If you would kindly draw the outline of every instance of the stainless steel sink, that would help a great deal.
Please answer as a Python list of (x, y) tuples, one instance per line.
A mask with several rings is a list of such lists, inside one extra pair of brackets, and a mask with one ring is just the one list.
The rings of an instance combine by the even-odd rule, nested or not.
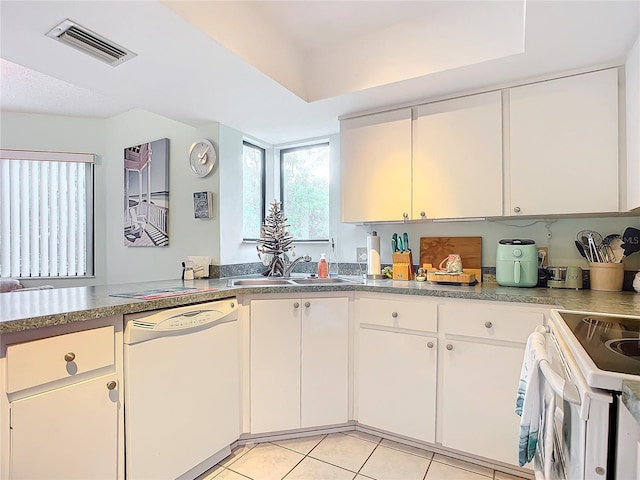
[(347, 280), (339, 278), (297, 278), (292, 280), (295, 284), (304, 285), (317, 285), (330, 284), (349, 283), (353, 283)]
[(344, 284), (349, 284), (358, 283), (342, 278), (313, 278), (309, 277), (303, 278), (291, 278), (287, 279), (279, 277), (264, 277), (262, 278), (247, 278), (229, 279), (227, 283), (228, 287), (237, 286), (252, 286), (257, 287), (280, 286), (300, 286), (321, 285)]
[(289, 280), (280, 278), (260, 278), (256, 279), (228, 279), (228, 286), (270, 286), (293, 285)]

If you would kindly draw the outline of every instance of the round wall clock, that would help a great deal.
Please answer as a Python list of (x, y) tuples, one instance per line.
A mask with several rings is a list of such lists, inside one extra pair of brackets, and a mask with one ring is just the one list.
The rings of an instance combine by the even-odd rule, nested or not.
[(189, 164), (192, 171), (195, 175), (202, 178), (208, 175), (212, 170), (217, 159), (217, 155), (213, 145), (208, 139), (200, 139), (192, 144), (189, 150)]

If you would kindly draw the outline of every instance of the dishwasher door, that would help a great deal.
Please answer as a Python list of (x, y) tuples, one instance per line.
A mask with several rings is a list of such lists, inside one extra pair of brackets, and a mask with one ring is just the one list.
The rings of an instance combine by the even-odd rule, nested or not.
[(124, 353), (125, 395), (125, 452), (126, 478), (133, 480), (154, 480), (184, 478), (192, 478), (205, 471), (227, 455), (229, 445), (238, 439), (240, 431), (239, 364), (237, 300), (233, 298), (219, 301), (126, 316)]

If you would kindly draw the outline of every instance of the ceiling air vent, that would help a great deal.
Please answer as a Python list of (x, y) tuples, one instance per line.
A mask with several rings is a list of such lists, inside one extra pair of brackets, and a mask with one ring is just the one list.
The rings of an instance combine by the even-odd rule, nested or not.
[(88, 54), (112, 66), (116, 66), (136, 56), (136, 54), (117, 44), (67, 19), (63, 22), (48, 32), (46, 36), (50, 37)]

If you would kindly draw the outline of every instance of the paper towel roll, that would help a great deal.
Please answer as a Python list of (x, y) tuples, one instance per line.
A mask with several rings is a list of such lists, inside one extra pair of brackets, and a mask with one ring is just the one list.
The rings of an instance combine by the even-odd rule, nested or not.
[(367, 237), (367, 274), (372, 275), (381, 274), (380, 247), (380, 237), (373, 232), (373, 235)]

